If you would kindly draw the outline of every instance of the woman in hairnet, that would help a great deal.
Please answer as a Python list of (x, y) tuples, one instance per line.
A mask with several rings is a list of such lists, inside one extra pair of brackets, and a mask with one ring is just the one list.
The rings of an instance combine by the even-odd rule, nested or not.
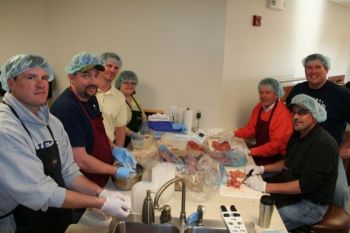
[(286, 152), (286, 146), (293, 131), (292, 121), (288, 110), (285, 105), (280, 99), (284, 94), (283, 89), (278, 81), (272, 78), (266, 78), (259, 81), (258, 89), (260, 101), (254, 108), (247, 124), (244, 128), (239, 128), (234, 132), (234, 136), (246, 139), (251, 138), (255, 138), (256, 144), (248, 150), (248, 154), (252, 156), (257, 165), (263, 165), (273, 163), (283, 159)]
[(136, 133), (140, 130), (142, 134), (148, 133), (149, 127), (148, 129), (147, 118), (139, 103), (135, 99), (134, 95), (136, 92), (136, 87), (138, 83), (138, 77), (134, 72), (126, 70), (126, 71), (121, 72), (115, 84), (116, 88), (120, 90), (125, 96), (127, 105), (127, 127), (126, 132), (125, 147), (129, 144), (131, 137), (136, 138), (141, 137)]

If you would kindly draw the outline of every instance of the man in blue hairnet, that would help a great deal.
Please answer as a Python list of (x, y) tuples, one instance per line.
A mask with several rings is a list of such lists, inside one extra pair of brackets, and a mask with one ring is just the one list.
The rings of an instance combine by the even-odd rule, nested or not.
[[(262, 171), (259, 166), (253, 167), (253, 175), (244, 182), (250, 187), (258, 191), (270, 193), (274, 196), (278, 210), (284, 223), (289, 231), (305, 225), (313, 225), (318, 222), (320, 222), (327, 211), (329, 203), (332, 202), (335, 190), (338, 168), (338, 147), (335, 139), (319, 125), (327, 119), (327, 113), (324, 107), (313, 98), (304, 94), (299, 94), (293, 98), (289, 107), (292, 117), (294, 132), (289, 141), (287, 147), (287, 153), (285, 159), (273, 164), (264, 165)], [(266, 172), (281, 172), (279, 175), (272, 178), (267, 182), (263, 181), (258, 175)]]
[(103, 115), (103, 121), (106, 131), (107, 135), (112, 143), (120, 147), (124, 147), (125, 137), (126, 133), (127, 115), (127, 108), (124, 95), (118, 90), (112, 84), (118, 74), (118, 72), (122, 65), (122, 62), (120, 58), (117, 54), (110, 52), (104, 52), (100, 57), (105, 69), (101, 74), (98, 83), (99, 88), (96, 94), (99, 103), (100, 109)]
[(339, 154), (342, 159), (339, 160), (338, 171), (338, 176), (334, 200), (335, 203), (343, 208), (346, 208), (348, 197), (348, 188), (345, 171), (342, 160), (345, 159), (350, 158), (350, 140), (343, 141), (343, 137), (347, 122), (350, 122), (350, 92), (344, 88), (334, 83), (327, 80), (327, 75), (330, 68), (330, 61), (328, 57), (320, 54), (312, 54), (303, 59), (303, 64), (305, 69), (305, 73), (307, 81), (296, 85), (291, 92), (286, 100), (287, 104), (291, 102), (292, 98), (298, 94), (303, 93), (308, 95), (314, 98), (326, 108), (327, 112), (327, 120), (321, 124), (335, 139), (337, 141), (339, 148)]
[[(91, 180), (101, 187), (105, 186), (110, 176), (123, 177), (127, 177), (135, 170), (136, 162), (132, 155), (125, 148), (117, 147), (112, 147), (106, 133), (103, 123), (102, 114), (99, 109), (99, 105), (95, 95), (97, 91), (97, 85), (99, 77), (99, 72), (105, 70), (99, 57), (83, 52), (74, 56), (66, 68), (71, 86), (65, 90), (56, 100), (51, 107), (51, 112), (61, 120), (68, 134), (73, 150), (74, 158), (83, 173)], [(114, 160), (113, 156), (121, 162), (123, 167), (117, 167), (113, 165)]]
[(77, 165), (74, 161), (72, 151), (67, 134), (59, 120), (49, 113), (47, 102), (49, 83), (54, 77), (53, 70), (46, 60), (40, 56), (29, 54), (20, 54), (9, 59), (1, 68), (0, 80), (3, 88), (8, 91), (0, 104), (0, 169), (2, 174), (0, 178), (0, 218), (13, 215), (17, 227), (16, 232), (27, 233), (42, 233), (46, 232), (63, 233), (69, 224), (73, 223), (71, 208), (98, 208), (113, 216), (126, 217), (130, 212), (130, 199), (120, 193), (104, 190), (81, 174)]

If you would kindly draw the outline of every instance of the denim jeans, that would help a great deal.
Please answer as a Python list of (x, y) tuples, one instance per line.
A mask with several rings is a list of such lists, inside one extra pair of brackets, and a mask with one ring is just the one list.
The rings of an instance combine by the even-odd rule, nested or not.
[(348, 186), (346, 174), (343, 164), (343, 162), (341, 158), (339, 158), (338, 167), (338, 174), (335, 191), (333, 202), (344, 209), (346, 208), (346, 205), (349, 197), (348, 196)]
[(288, 231), (292, 230), (305, 225), (313, 225), (317, 223), (322, 220), (328, 208), (328, 205), (322, 205), (316, 204), (307, 199), (303, 199), (303, 200), (295, 204), (290, 205), (279, 208), (278, 211)]

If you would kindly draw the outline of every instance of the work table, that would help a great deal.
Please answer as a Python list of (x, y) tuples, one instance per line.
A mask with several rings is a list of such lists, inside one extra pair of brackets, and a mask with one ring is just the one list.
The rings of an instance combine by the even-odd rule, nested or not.
[[(287, 232), (285, 227), (275, 206), (274, 208), (270, 226), (268, 229), (263, 229), (258, 226), (259, 210), (259, 206), (260, 202), (258, 198), (226, 197), (220, 195), (218, 189), (215, 194), (208, 200), (204, 202), (198, 202), (192, 201), (186, 194), (186, 216), (188, 217), (192, 213), (196, 211), (198, 205), (203, 205), (205, 209), (203, 220), (218, 220), (224, 227), (224, 222), (221, 217), (220, 206), (223, 205), (229, 207), (233, 204), (240, 213), (243, 219), (246, 224), (254, 225), (255, 231), (257, 233), (267, 233), (271, 232), (278, 233)], [(66, 233), (108, 233), (109, 229), (108, 228), (112, 219), (113, 218), (102, 218), (89, 208), (84, 214), (78, 223), (79, 224), (72, 225), (67, 229)], [(164, 203), (160, 202), (160, 206), (167, 204), (171, 206), (171, 216), (177, 218), (180, 216), (181, 200), (181, 191), (175, 191), (169, 201)], [(111, 181), (105, 187), (109, 189), (118, 190)], [(138, 161), (142, 161), (145, 158), (140, 158), (136, 150), (134, 155)], [(248, 164), (254, 164), (253, 159), (248, 155)], [(155, 210), (155, 217), (159, 220), (160, 211)], [(127, 195), (132, 196), (131, 191), (119, 191)], [(142, 200), (146, 197), (146, 193), (142, 194), (140, 193)], [(144, 174), (143, 180), (149, 180)], [(244, 143), (244, 141), (240, 139), (240, 143)], [(140, 213), (132, 212), (136, 214), (142, 214)], [(147, 152), (143, 154), (147, 154)]]
[[(205, 206), (204, 219), (217, 220), (223, 221), (220, 214), (220, 206), (223, 205), (229, 206), (234, 205), (241, 214), (243, 219), (247, 223), (254, 222), (256, 233), (274, 231), (279, 232), (287, 232), (287, 231), (275, 207), (273, 212), (270, 227), (267, 229), (263, 229), (258, 226), (259, 208), (259, 200), (255, 199), (228, 197), (221, 197), (218, 191), (213, 198), (205, 202), (196, 202), (186, 199), (186, 213), (187, 217), (192, 213), (196, 211), (199, 204)], [(77, 225), (72, 225), (67, 229), (66, 233), (108, 233), (108, 229), (111, 219), (112, 218), (103, 218), (90, 209), (88, 209), (81, 218)], [(167, 204), (171, 206), (172, 217), (180, 217), (181, 197), (181, 192), (175, 191), (170, 201), (164, 203), (160, 203), (160, 205)], [(112, 189), (115, 189), (114, 185), (110, 181), (106, 186)], [(131, 191), (123, 191), (121, 192), (127, 195), (131, 195)], [(160, 211), (155, 211), (156, 218), (159, 218)]]

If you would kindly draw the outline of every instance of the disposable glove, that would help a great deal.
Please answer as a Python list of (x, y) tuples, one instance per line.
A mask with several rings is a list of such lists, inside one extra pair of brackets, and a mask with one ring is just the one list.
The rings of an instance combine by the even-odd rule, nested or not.
[(240, 146), (240, 147), (235, 148), (237, 149), (233, 149), (233, 152), (235, 152), (240, 155), (243, 156), (249, 156), (250, 150), (248, 148)]
[(245, 169), (245, 173), (247, 174), (252, 170), (253, 170), (252, 175), (260, 175), (264, 173), (264, 166), (260, 165), (262, 166), (251, 165), (247, 165)]
[(103, 189), (99, 195), (99, 197), (118, 197), (124, 200), (125, 200), (125, 198), (126, 196), (121, 193), (117, 191), (107, 190), (109, 189)]
[(149, 134), (150, 129), (149, 128), (148, 123), (149, 122), (146, 121), (142, 122), (142, 123), (140, 131), (142, 135), (147, 134)]
[(136, 167), (136, 161), (132, 154), (126, 149), (121, 147), (114, 147), (112, 153), (114, 158), (119, 161), (122, 165), (122, 166), (127, 168), (131, 168), (135, 169)]
[(132, 132), (130, 136), (132, 140), (142, 140), (142, 136), (140, 134), (133, 132)]
[(105, 202), (101, 208), (101, 210), (105, 212), (106, 214), (120, 218), (124, 218), (128, 216), (130, 214), (131, 210), (131, 203), (129, 203), (126, 201), (125, 201), (118, 197), (106, 197), (106, 201)]
[(227, 131), (225, 131), (219, 134), (218, 136), (220, 139), (219, 138), (219, 143), (227, 142), (231, 142), (235, 135), (233, 131), (231, 130)]
[(251, 188), (257, 191), (264, 192), (265, 192), (266, 186), (266, 182), (262, 180), (262, 178), (258, 176), (250, 176), (250, 177), (246, 179), (244, 183)]
[(184, 124), (176, 123), (172, 123), (172, 129), (178, 131), (186, 132), (187, 130), (186, 126)]
[(124, 178), (128, 178), (129, 177), (131, 173), (135, 173), (135, 170), (131, 168), (125, 167), (118, 167), (115, 174), (116, 177)]

